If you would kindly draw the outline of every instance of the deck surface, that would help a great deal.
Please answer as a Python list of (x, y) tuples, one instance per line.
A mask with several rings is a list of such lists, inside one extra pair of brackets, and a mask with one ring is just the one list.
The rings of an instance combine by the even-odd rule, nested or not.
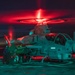
[(34, 63), (35, 62), (29, 63), (18, 64), (12, 65), (6, 65), (2, 64), (1, 60), (0, 62), (0, 75), (75, 75), (75, 63), (74, 62), (64, 63), (66, 64), (56, 63), (38, 63), (40, 62), (36, 63), (38, 62)]

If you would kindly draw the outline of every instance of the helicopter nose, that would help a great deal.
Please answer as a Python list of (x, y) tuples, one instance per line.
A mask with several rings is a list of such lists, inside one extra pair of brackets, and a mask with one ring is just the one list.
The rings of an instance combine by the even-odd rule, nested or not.
[(72, 48), (72, 52), (73, 50), (72, 54), (72, 58), (74, 58), (75, 60), (75, 43), (74, 41)]
[(73, 47), (73, 51), (75, 54), (75, 43), (74, 41)]

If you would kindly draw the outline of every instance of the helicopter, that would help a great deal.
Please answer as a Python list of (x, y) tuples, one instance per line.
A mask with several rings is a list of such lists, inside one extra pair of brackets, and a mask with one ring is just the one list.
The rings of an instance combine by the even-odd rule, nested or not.
[[(75, 51), (75, 43), (73, 39), (67, 34), (63, 33), (52, 33), (50, 28), (48, 27), (47, 22), (50, 21), (55, 21), (52, 19), (53, 20), (49, 19), (42, 18), (41, 19), (40, 14), (39, 12), (38, 15), (38, 17), (36, 18), (23, 19), (17, 20), (17, 22), (22, 23), (26, 22), (25, 21), (32, 20), (37, 23), (36, 24), (36, 25), (29, 33), (29, 34), (22, 37), (16, 39), (16, 40), (9, 38), (9, 40), (7, 36), (5, 36), (6, 42), (8, 45), (8, 46), (12, 48), (13, 50), (10, 50), (12, 54), (13, 51), (15, 52), (17, 56), (22, 55), (24, 58), (24, 54), (28, 59), (27, 60), (35, 59), (35, 58), (39, 56), (39, 58), (43, 59), (41, 60), (42, 62), (46, 59), (44, 58), (48, 58), (46, 57), (50, 58), (52, 60), (60, 60), (64, 61), (66, 60), (70, 60), (72, 59), (72, 55)], [(16, 45), (14, 45), (16, 41), (18, 44), (19, 42), (20, 46)], [(64, 22), (64, 20), (56, 19), (57, 21), (60, 20), (62, 22)], [(16, 46), (16, 48), (12, 47), (15, 46)], [(40, 12), (40, 9), (39, 11)]]

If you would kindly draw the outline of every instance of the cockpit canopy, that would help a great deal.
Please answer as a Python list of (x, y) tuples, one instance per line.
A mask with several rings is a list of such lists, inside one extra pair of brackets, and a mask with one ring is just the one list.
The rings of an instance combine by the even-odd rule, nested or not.
[(66, 41), (71, 40), (72, 40), (69, 35), (62, 33), (57, 33), (59, 34), (55, 33), (50, 33), (45, 36), (48, 41), (52, 41), (56, 43), (57, 44), (65, 45)]

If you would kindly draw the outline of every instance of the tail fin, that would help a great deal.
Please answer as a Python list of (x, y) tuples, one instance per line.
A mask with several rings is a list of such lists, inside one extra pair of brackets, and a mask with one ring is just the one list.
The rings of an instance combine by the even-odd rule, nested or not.
[(4, 37), (6, 41), (8, 44), (8, 46), (11, 46), (11, 43), (7, 35), (4, 35)]

